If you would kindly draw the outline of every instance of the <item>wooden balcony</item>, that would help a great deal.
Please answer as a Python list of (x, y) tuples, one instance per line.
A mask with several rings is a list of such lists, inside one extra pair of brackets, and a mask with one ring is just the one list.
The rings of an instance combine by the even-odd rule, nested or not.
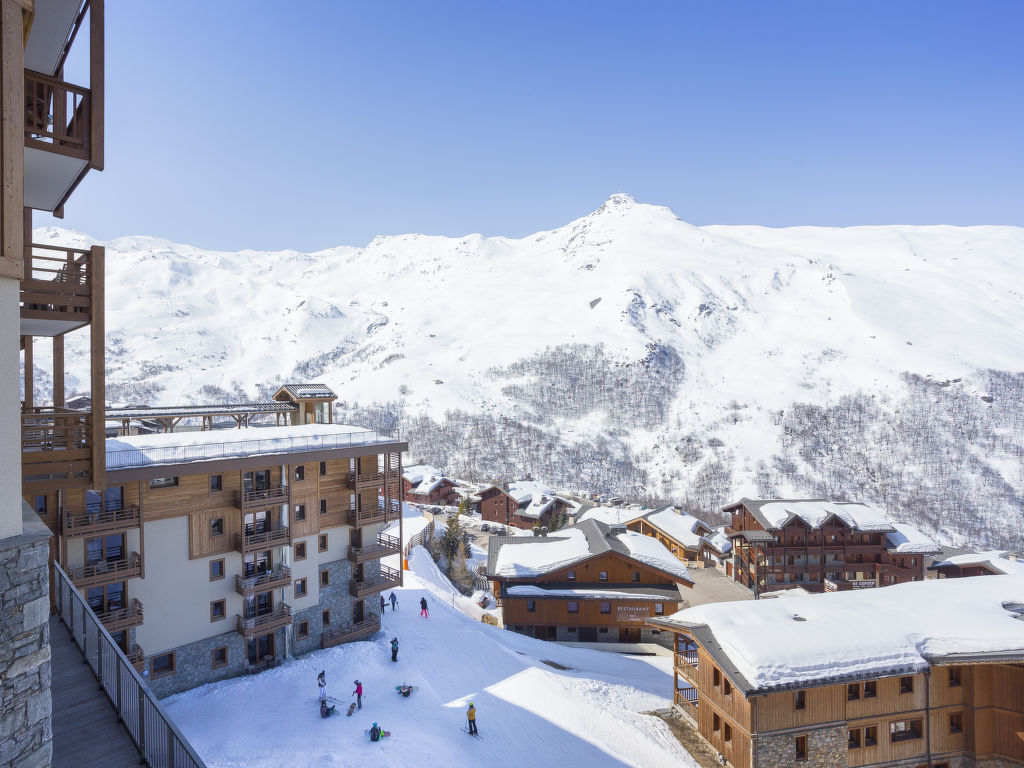
[(280, 485), (272, 488), (252, 491), (236, 491), (234, 495), (235, 506), (245, 512), (259, 511), (284, 504), (289, 506), (291, 502), (289, 486)]
[(86, 536), (96, 536), (127, 531), (141, 526), (141, 516), (139, 507), (133, 505), (123, 509), (94, 512), (74, 513), (63, 511), (63, 535), (70, 538)]
[(243, 534), (235, 534), (235, 550), (244, 555), (252, 551), (263, 550), (277, 546), (289, 546), (292, 542), (291, 529), (287, 526), (279, 524), (260, 530), (247, 527)]
[(86, 161), (90, 160), (91, 128), (91, 93), (89, 89), (71, 84), (39, 72), (25, 70), (25, 99), (26, 105), (25, 128), (25, 148), (38, 149)]
[(270, 613), (248, 618), (236, 614), (236, 631), (244, 636), (247, 640), (259, 635), (287, 626), (291, 623), (292, 611), (291, 607), (284, 603), (279, 603), (278, 607)]
[(134, 644), (131, 648), (125, 655), (128, 660), (140, 675), (144, 672), (145, 668), (146, 658), (145, 654), (141, 646)]
[(141, 577), (142, 567), (142, 558), (138, 553), (132, 552), (122, 559), (115, 561), (102, 560), (95, 563), (68, 570), (68, 574), (77, 588), (82, 588), (114, 583), (129, 579)]
[(361, 581), (350, 581), (350, 595), (357, 599), (383, 591), (401, 586), (401, 572), (396, 569), (381, 565), (379, 576)]
[(27, 496), (44, 493), (59, 488), (92, 487), (94, 471), (93, 421), (89, 412), (47, 408), (32, 408), (22, 414), (22, 470), (23, 494)]
[(675, 691), (675, 703), (681, 707), (695, 718), (698, 706), (698, 691), (696, 687), (690, 688), (680, 688)]
[(399, 554), (401, 550), (401, 544), (399, 538), (380, 533), (375, 543), (367, 546), (360, 547), (348, 546), (348, 559), (354, 563), (362, 563), (368, 561), (380, 559), (387, 556)]
[(236, 592), (246, 598), (252, 597), (257, 594), (289, 586), (292, 582), (292, 574), (291, 569), (285, 566), (280, 566), (272, 570), (249, 577), (236, 576)]
[(132, 599), (126, 607), (96, 614), (106, 630), (111, 633), (138, 626), (143, 623), (143, 604), (137, 599)]
[(20, 316), (23, 335), (52, 336), (68, 332), (89, 324), (91, 319), (93, 284), (93, 260), (92, 251), (41, 244), (26, 244), (23, 262), (24, 270), (20, 285)]
[(695, 685), (697, 682), (697, 673), (699, 664), (698, 659), (698, 652), (695, 650), (675, 653), (675, 667), (679, 674), (684, 677)]
[(373, 611), (370, 617), (345, 628), (332, 629), (321, 633), (321, 642), (323, 648), (335, 646), (347, 642), (360, 639), (375, 634), (380, 628), (380, 615)]
[(370, 506), (360, 504), (360, 507), (349, 512), (349, 525), (356, 527), (393, 522), (400, 518), (400, 503), (394, 499), (388, 509), (382, 501)]
[(391, 470), (356, 474), (350, 472), (349, 481), (350, 487), (354, 487), (357, 491), (363, 491), (381, 488), (386, 484), (390, 487), (397, 488), (400, 477), (397, 469), (389, 469)]

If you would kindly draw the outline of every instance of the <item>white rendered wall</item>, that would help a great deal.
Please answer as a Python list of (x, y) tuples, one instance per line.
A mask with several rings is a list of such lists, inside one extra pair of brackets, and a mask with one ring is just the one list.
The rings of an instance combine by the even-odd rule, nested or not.
[(0, 539), (21, 535), (22, 529), (21, 456), (20, 379), (20, 335), (19, 280), (0, 276)]

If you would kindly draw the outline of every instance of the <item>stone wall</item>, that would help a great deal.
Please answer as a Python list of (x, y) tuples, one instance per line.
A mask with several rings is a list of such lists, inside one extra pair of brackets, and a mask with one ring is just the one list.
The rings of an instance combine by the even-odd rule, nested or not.
[[(805, 768), (843, 768), (847, 765), (848, 733), (845, 725), (840, 725), (812, 730), (775, 735), (755, 735), (752, 747), (755, 757), (754, 764), (762, 768), (788, 768), (797, 764)], [(797, 736), (807, 736), (807, 753), (806, 760), (796, 761), (795, 752), (795, 740)]]
[[(328, 570), (330, 574), (330, 586), (319, 588), (319, 611), (330, 609), (331, 628), (347, 628), (353, 624), (352, 608), (355, 601), (349, 592), (349, 584), (351, 576), (351, 563), (346, 559), (320, 564), (320, 570)], [(370, 616), (374, 610), (379, 610), (379, 606), (374, 606), (375, 596), (371, 596), (366, 602), (365, 615)], [(367, 578), (371, 575), (374, 563), (379, 567), (379, 563), (374, 562), (364, 564), (364, 573)], [(311, 623), (311, 635), (314, 629)], [(316, 637), (319, 641), (319, 632)]]
[[(149, 687), (157, 697), (164, 697), (187, 690), (203, 684), (233, 677), (244, 673), (246, 664), (246, 643), (242, 635), (234, 630), (175, 648), (175, 673), (154, 679), (150, 673), (149, 659), (143, 676)], [(212, 653), (214, 649), (222, 646), (227, 646), (227, 665), (213, 670), (212, 661)], [(279, 656), (284, 652), (284, 636), (282, 631), (278, 630), (275, 640)]]
[(51, 676), (48, 622), (50, 608), (48, 563), (50, 531), (26, 505), (23, 515), (23, 534), (0, 540), (0, 768), (48, 768), (51, 763), (52, 744), (50, 680)]

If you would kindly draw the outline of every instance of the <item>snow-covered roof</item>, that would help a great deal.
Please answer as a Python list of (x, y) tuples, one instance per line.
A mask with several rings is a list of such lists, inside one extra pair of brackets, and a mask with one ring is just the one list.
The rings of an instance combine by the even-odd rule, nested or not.
[(904, 523), (893, 523), (894, 531), (886, 534), (886, 548), (891, 552), (913, 554), (934, 554), (940, 551), (939, 545), (914, 526)]
[(454, 484), (455, 481), (445, 477), (443, 472), (433, 466), (425, 465), (414, 465), (403, 468), (403, 478), (412, 484), (411, 493), (419, 495), (427, 495), (446, 480)]
[(732, 544), (723, 526), (716, 529), (712, 535), (706, 539), (709, 546), (722, 555), (728, 554), (732, 548)]
[(517, 481), (508, 485), (507, 493), (515, 499), (520, 506), (516, 514), (523, 517), (538, 519), (559, 501), (568, 504), (572, 503), (558, 497), (551, 488), (536, 481)]
[(796, 500), (754, 500), (744, 499), (743, 502), (767, 529), (781, 528), (794, 517), (802, 520), (812, 528), (818, 528), (830, 518), (838, 518), (855, 531), (868, 532), (888, 532), (895, 529), (882, 511), (867, 504), (859, 502), (836, 502), (818, 499)]
[(657, 527), (667, 535), (684, 545), (691, 548), (698, 548), (705, 536), (701, 531), (710, 532), (710, 527), (705, 523), (692, 515), (677, 512), (671, 508), (666, 508), (646, 515), (645, 519), (652, 525)]
[(281, 392), (285, 392), (294, 399), (300, 400), (305, 399), (337, 399), (337, 395), (330, 388), (323, 384), (319, 383), (292, 383), (282, 385), (274, 396), (276, 400)]
[(934, 570), (950, 566), (966, 567), (971, 566), (983, 566), (1002, 574), (1024, 574), (1024, 562), (1012, 560), (1005, 556), (1009, 553), (1003, 550), (993, 550), (976, 553), (969, 553), (950, 557), (940, 562), (934, 563), (930, 568)]
[(516, 585), (508, 588), (508, 594), (513, 596), (522, 597), (536, 596), (541, 597), (562, 597), (584, 599), (650, 600), (660, 600), (673, 599), (679, 602), (681, 598), (676, 588), (659, 588), (653, 584), (635, 588), (605, 589), (596, 588), (592, 589), (578, 588), (544, 588), (532, 585)]
[(930, 663), (1001, 658), (1024, 660), (1024, 620), (1017, 620), (1024, 602), (1024, 575), (928, 580), (872, 589), (820, 594), (742, 603), (713, 603), (688, 608), (654, 623), (692, 630), (697, 640), (723, 667), (745, 693), (827, 684), (850, 680), (922, 671)]
[(360, 427), (334, 424), (315, 423), (306, 425), (273, 427), (250, 427), (243, 429), (194, 431), (150, 434), (108, 438), (106, 442), (106, 465), (107, 471), (166, 464), (189, 463), (249, 456), (308, 452), (355, 446), (393, 444), (397, 442), (391, 438)]
[(602, 523), (606, 525), (626, 524), (640, 517), (644, 513), (639, 513), (635, 510), (625, 509), (617, 507), (594, 507), (586, 511), (577, 519), (577, 523), (587, 520), (594, 520)]
[(685, 565), (674, 555), (657, 539), (631, 531), (627, 531), (614, 536), (628, 549), (630, 557), (651, 566), (671, 574), (681, 580), (692, 581)]

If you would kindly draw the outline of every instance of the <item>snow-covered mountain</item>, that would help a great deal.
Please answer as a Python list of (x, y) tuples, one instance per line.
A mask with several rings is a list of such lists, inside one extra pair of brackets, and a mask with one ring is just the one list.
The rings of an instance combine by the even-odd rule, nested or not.
[[(107, 243), (108, 400), (159, 404), (264, 397), (279, 381), (322, 380), (341, 394), (348, 419), (395, 425), (410, 439), (412, 460), (425, 460), (465, 477), (484, 479), (532, 472), (550, 483), (682, 501), (704, 513), (743, 494), (845, 496), (878, 503), (952, 539), (1024, 547), (1024, 287), (1024, 230), (1012, 227), (888, 226), (771, 229), (753, 226), (690, 226), (668, 210), (615, 194), (598, 210), (561, 228), (518, 239), (408, 235), (377, 238), (364, 248), (340, 247), (315, 253), (213, 252), (147, 237), (123, 237)], [(47, 227), (35, 230), (35, 241), (82, 245), (94, 242), (83, 234)], [(70, 374), (87, 384), (86, 369), (70, 364)], [(80, 333), (70, 347), (83, 349), (88, 337)]]

